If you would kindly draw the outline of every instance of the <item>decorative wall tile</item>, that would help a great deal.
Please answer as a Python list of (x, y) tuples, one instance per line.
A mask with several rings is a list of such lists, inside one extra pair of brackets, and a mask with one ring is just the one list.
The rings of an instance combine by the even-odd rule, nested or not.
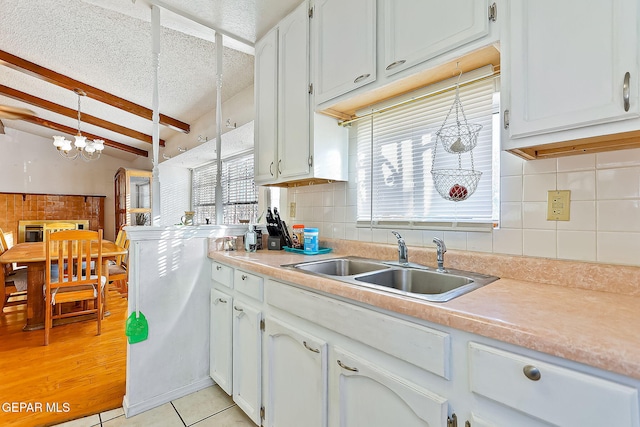
[(555, 173), (557, 170), (557, 159), (554, 158), (550, 159), (546, 159), (526, 161), (524, 163), (524, 167), (523, 174), (534, 174)]
[(596, 201), (572, 201), (570, 204), (570, 221), (556, 221), (557, 229), (560, 230), (571, 230), (592, 231), (596, 230)]
[(629, 150), (611, 151), (596, 154), (596, 169), (614, 168), (633, 166), (640, 166), (640, 149), (631, 149)]
[(482, 252), (493, 252), (493, 232), (467, 232), (467, 250), (471, 251)]
[(523, 189), (522, 200), (526, 202), (539, 201), (547, 201), (548, 190), (556, 190), (556, 174), (544, 173), (546, 174), (532, 175), (523, 175)]
[(564, 172), (586, 170), (591, 170), (595, 169), (595, 164), (596, 154), (584, 154), (582, 155), (577, 155), (557, 158), (557, 164), (558, 172)]
[(631, 168), (622, 168), (603, 170), (597, 171), (597, 190), (599, 200), (615, 200), (633, 198), (640, 198), (640, 167), (633, 167)]
[(616, 232), (597, 232), (597, 262), (616, 264), (640, 265), (640, 233)]
[(556, 258), (557, 251), (556, 248), (557, 236), (555, 230), (546, 230), (524, 229), (523, 232), (523, 255), (530, 256), (552, 258)]
[(557, 235), (557, 254), (558, 258), (564, 259), (584, 261), (596, 261), (596, 231), (572, 231), (558, 230)]
[(547, 221), (547, 201), (544, 202), (526, 202), (522, 204), (523, 208), (523, 229), (556, 229), (556, 221)]
[(503, 254), (522, 255), (523, 251), (523, 243), (522, 230), (518, 229), (499, 229), (497, 230), (493, 230), (493, 252)]
[(612, 201), (597, 201), (597, 231), (603, 231), (640, 232), (640, 200), (620, 200)]
[(595, 170), (591, 171), (586, 171), (559, 173), (557, 175), (557, 190), (571, 190), (571, 200), (595, 200), (596, 196), (596, 175)]

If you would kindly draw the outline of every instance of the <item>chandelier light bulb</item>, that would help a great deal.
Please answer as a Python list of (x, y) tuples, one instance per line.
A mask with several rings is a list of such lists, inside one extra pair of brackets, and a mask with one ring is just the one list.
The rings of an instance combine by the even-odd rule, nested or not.
[(57, 148), (59, 148), (63, 146), (64, 145), (65, 137), (63, 136), (53, 136), (54, 140), (53, 145)]
[(81, 135), (76, 135), (75, 138), (75, 144), (74, 142), (75, 147), (81, 150), (87, 146), (86, 137)]

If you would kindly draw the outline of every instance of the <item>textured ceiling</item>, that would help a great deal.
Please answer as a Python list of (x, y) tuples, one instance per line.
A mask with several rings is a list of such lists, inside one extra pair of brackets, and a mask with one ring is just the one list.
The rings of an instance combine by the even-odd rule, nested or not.
[[(148, 108), (152, 107), (153, 82), (150, 7), (151, 3), (161, 4), (161, 45), (159, 81), (160, 113), (190, 124), (216, 107), (214, 28), (250, 44), (244, 44), (225, 36), (223, 60), (223, 102), (253, 83), (253, 49), (251, 44), (298, 4), (298, 0), (144, 0), (0, 0), (0, 49), (29, 61)], [(77, 109), (77, 97), (73, 92), (4, 66), (0, 66), (0, 84), (10, 87), (73, 109)], [(82, 97), (82, 112), (152, 135), (152, 122), (87, 97)], [(75, 128), (78, 123), (73, 119), (0, 95), (0, 104), (32, 109), (41, 118)], [(84, 123), (81, 130), (132, 146), (150, 151), (152, 145)], [(60, 133), (34, 124), (3, 119), (5, 126), (47, 137)], [(134, 158), (131, 154), (107, 147), (104, 153), (123, 158)], [(160, 138), (168, 139), (177, 131), (161, 126)]]

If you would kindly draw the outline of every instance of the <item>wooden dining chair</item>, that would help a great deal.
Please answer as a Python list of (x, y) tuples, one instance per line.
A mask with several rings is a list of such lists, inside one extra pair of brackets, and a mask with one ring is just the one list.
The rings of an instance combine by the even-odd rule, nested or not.
[(57, 222), (55, 223), (45, 223), (43, 226), (43, 237), (46, 237), (47, 231), (51, 231), (53, 232), (65, 230), (69, 230), (76, 229), (76, 224), (64, 222)]
[[(48, 231), (45, 245), (46, 249), (45, 288), (45, 329), (44, 346), (49, 344), (50, 331), (53, 325), (53, 320), (75, 316), (95, 314), (97, 323), (97, 335), (101, 335), (101, 324), (103, 313), (105, 296), (104, 291), (107, 280), (102, 274), (102, 241), (103, 231), (77, 230), (65, 230), (53, 233)], [(67, 302), (92, 302), (92, 305), (83, 304), (83, 309), (65, 313), (60, 310), (59, 305)], [(61, 274), (56, 277), (51, 274), (52, 266), (66, 264), (73, 267), (68, 270), (77, 272), (67, 276)], [(95, 262), (95, 275), (91, 271), (91, 260)], [(92, 243), (96, 249), (97, 255), (92, 257)]]
[[(0, 265), (1, 272), (0, 277), (0, 314), (6, 307), (26, 304), (27, 300), (27, 292), (26, 288), (27, 282), (27, 272), (26, 267), (17, 267), (10, 263), (4, 265)], [(11, 247), (7, 240), (5, 233), (0, 228), (0, 255)]]
[[(109, 284), (114, 284), (122, 296), (127, 296), (128, 292), (128, 271), (127, 267), (128, 261), (128, 254), (118, 255), (114, 261), (109, 263), (109, 268), (108, 272)], [(115, 241), (116, 245), (120, 246), (128, 250), (130, 245), (130, 242), (125, 231), (121, 228), (118, 233)]]

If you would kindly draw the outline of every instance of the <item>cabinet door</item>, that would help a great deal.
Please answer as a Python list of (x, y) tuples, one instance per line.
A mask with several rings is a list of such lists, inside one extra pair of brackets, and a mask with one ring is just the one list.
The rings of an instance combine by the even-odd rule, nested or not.
[(310, 134), (309, 65), (309, 21), (307, 3), (303, 2), (294, 12), (282, 20), (279, 26), (279, 51), (278, 130), (278, 158), (277, 167), (279, 176), (283, 179), (310, 174)]
[(401, 426), (406, 427), (429, 427), (446, 425), (448, 410), (447, 400), (381, 368), (370, 363), (364, 359), (350, 354), (336, 346), (333, 350), (329, 365), (330, 384), (329, 395), (330, 416), (332, 425), (344, 427), (360, 426), (375, 427)]
[(351, 0), (346, 2), (339, 0), (320, 0), (315, 2), (312, 24), (312, 38), (314, 46), (313, 59), (315, 103), (319, 104), (376, 80), (376, 0)]
[(384, 65), (386, 74), (391, 75), (489, 34), (488, 5), (488, 0), (450, 0), (445, 2), (437, 0), (383, 0), (384, 44)]
[(260, 327), (261, 313), (256, 309), (236, 298), (233, 303), (233, 400), (257, 425), (261, 424), (260, 408), (261, 404), (261, 332)]
[(325, 342), (282, 322), (269, 318), (266, 323), (267, 341), (266, 345), (268, 373), (268, 394), (266, 406), (266, 426), (274, 427), (279, 426), (294, 426), (319, 427), (327, 425), (327, 347)]
[(216, 289), (212, 289), (211, 294), (210, 335), (210, 376), (227, 394), (232, 395), (232, 306), (233, 302), (231, 296)]
[(264, 183), (273, 182), (276, 178), (277, 167), (276, 162), (277, 136), (277, 100), (278, 78), (278, 32), (277, 27), (256, 43), (255, 50), (255, 104), (254, 141), (255, 179), (256, 183)]
[[(579, 0), (568, 0), (560, 2), (549, 0), (515, 0), (510, 2), (511, 12), (510, 24), (511, 46), (508, 50), (510, 66), (511, 95), (509, 121), (510, 137), (515, 138), (625, 119), (638, 116), (639, 111), (638, 94), (638, 67), (637, 2), (633, 0), (617, 0), (585, 3)], [(626, 72), (630, 72), (629, 109), (625, 111), (623, 96), (623, 85)]]

